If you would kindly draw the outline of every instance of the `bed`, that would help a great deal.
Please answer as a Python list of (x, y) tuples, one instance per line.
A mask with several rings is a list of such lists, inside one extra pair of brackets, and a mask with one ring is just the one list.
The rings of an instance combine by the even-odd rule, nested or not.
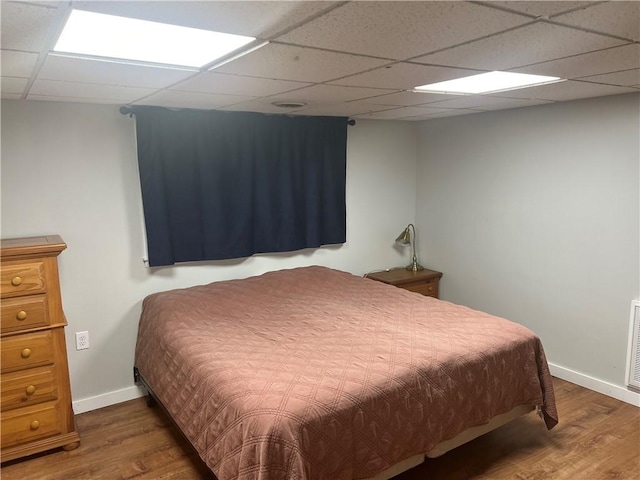
[(558, 422), (551, 378), (540, 339), (525, 327), (491, 315), (328, 268), (315, 266), (271, 272), (258, 276), (154, 294), (144, 299), (136, 347), (135, 368), (137, 378), (151, 391), (219, 480), (316, 480), (385, 479), (420, 462), (426, 454), (434, 457), (535, 407), (549, 429)]

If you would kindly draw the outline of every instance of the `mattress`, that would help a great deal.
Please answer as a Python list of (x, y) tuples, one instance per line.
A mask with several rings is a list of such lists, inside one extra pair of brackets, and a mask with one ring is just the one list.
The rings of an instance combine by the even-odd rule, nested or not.
[(549, 429), (558, 422), (551, 379), (540, 339), (527, 328), (501, 318), (335, 270), (316, 266), (271, 272), (260, 276), (153, 294), (144, 299), (136, 348), (135, 366), (199, 454), (220, 480), (364, 479), (372, 477), (413, 456), (429, 452), (433, 447), (520, 405), (536, 406)]

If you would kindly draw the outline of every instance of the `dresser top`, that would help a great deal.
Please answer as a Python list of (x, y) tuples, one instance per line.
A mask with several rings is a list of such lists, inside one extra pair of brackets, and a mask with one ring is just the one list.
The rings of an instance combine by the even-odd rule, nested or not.
[(67, 246), (60, 236), (56, 235), (47, 235), (49, 236), (28, 237), (20, 238), (2, 239), (0, 243), (0, 254), (2, 258), (32, 255), (57, 255), (67, 247)]

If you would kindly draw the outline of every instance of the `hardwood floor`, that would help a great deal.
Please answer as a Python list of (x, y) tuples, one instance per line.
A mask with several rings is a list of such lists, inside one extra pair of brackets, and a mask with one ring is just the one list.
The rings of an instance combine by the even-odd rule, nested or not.
[[(640, 409), (555, 378), (554, 383), (561, 423), (553, 430), (547, 432), (541, 419), (533, 413), (471, 442), (437, 459), (427, 459), (425, 463), (399, 476), (395, 480), (610, 480), (640, 480)], [(78, 449), (68, 452), (60, 450), (3, 465), (1, 471), (2, 480), (165, 479), (192, 480), (201, 479), (211, 480), (215, 479), (158, 407), (148, 408), (142, 398), (76, 416), (82, 444)]]

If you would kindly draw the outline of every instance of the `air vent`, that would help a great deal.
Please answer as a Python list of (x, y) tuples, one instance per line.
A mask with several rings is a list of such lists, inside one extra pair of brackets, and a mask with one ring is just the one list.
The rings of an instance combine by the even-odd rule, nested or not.
[(629, 340), (628, 347), (627, 382), (628, 386), (636, 389), (640, 389), (640, 300), (636, 300), (632, 302), (630, 325)]
[(276, 101), (271, 104), (277, 107), (285, 109), (289, 109), (300, 108), (306, 106), (307, 104), (303, 102), (287, 101)]

